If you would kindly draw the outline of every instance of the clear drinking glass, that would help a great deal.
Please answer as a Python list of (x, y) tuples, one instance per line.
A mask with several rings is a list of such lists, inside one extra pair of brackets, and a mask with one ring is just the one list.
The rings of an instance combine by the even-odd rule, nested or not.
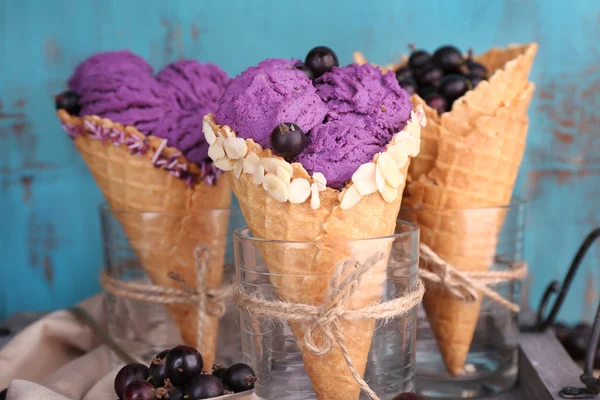
[[(462, 309), (457, 300), (450, 300), (438, 294), (442, 289), (429, 286), (426, 294), (431, 300), (425, 299), (419, 308), (417, 342), (417, 391), (429, 398), (466, 398), (487, 396), (509, 389), (516, 384), (518, 369), (518, 314), (486, 297), (482, 300), (480, 312), (477, 319), (477, 305)], [(443, 259), (461, 270), (480, 271), (506, 271), (523, 261), (523, 248), (525, 217), (525, 202), (516, 199), (509, 206), (468, 209), (401, 209), (400, 219), (413, 222), (421, 228), (421, 241), (426, 244)], [(469, 315), (473, 316), (474, 334), (462, 371), (457, 375), (449, 374), (427, 314), (428, 307), (438, 326), (438, 334), (450, 336), (447, 326), (443, 326), (441, 313), (463, 309), (460, 321), (469, 320)], [(516, 304), (520, 303), (521, 281), (513, 280), (491, 287), (505, 299)], [(456, 335), (464, 339), (469, 329), (467, 324), (457, 329)], [(459, 304), (458, 309), (452, 307)]]
[[(418, 282), (418, 230), (413, 224), (399, 224), (399, 232), (388, 237), (342, 242), (297, 242), (256, 239), (247, 228), (234, 231), (234, 246), (236, 261), (236, 277), (239, 289), (243, 293), (270, 301), (318, 305), (323, 304), (334, 271), (341, 261), (351, 259), (364, 263), (378, 255), (382, 257), (363, 277), (357, 291), (350, 297), (351, 307), (359, 308), (394, 299), (415, 288)], [(250, 310), (240, 307), (240, 319), (244, 359), (257, 373), (255, 392), (256, 399), (289, 399), (300, 400), (317, 398), (307, 371), (316, 368), (316, 377), (342, 389), (346, 383), (337, 380), (335, 370), (341, 367), (347, 378), (353, 381), (343, 362), (333, 365), (329, 353), (321, 357), (308, 352), (304, 340), (300, 346), (297, 339), (307, 334), (306, 325), (298, 322), (286, 322), (278, 318), (258, 316)], [(364, 343), (364, 337), (373, 334), (362, 348), (368, 352), (364, 378), (382, 400), (388, 400), (400, 393), (414, 390), (416, 320), (416, 305), (404, 315), (387, 320), (343, 322), (345, 342), (353, 353), (356, 343)], [(360, 399), (367, 399), (366, 395), (361, 392)], [(308, 368), (304, 363), (312, 363)]]
[[(181, 276), (191, 288), (196, 285), (188, 271), (195, 273), (194, 254), (197, 245), (210, 249), (209, 274), (216, 274), (222, 269), (222, 285), (233, 284), (235, 273), (231, 235), (234, 229), (245, 224), (239, 209), (201, 209), (190, 212), (177, 211), (161, 212), (149, 212), (114, 210), (105, 204), (100, 207), (101, 225), (106, 275), (121, 282), (161, 285), (170, 283), (167, 274), (171, 270)], [(127, 353), (146, 363), (159, 352), (185, 342), (184, 337), (194, 338), (195, 329), (189, 330), (183, 337), (174, 317), (173, 310), (162, 304), (132, 299), (107, 293), (108, 333)], [(230, 365), (240, 360), (241, 344), (235, 304), (231, 298), (226, 303), (226, 313), (216, 322), (218, 326), (209, 334), (216, 335), (216, 363)], [(185, 327), (195, 325), (197, 320), (194, 305), (185, 305), (175, 311)], [(115, 357), (113, 361), (117, 364), (122, 362)], [(219, 279), (213, 275), (210, 279)]]

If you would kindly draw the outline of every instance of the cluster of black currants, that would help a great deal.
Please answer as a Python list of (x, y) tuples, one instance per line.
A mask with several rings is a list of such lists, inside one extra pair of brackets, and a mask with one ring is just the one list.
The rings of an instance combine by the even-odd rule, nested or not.
[(396, 73), (399, 85), (411, 94), (417, 93), (432, 108), (441, 113), (451, 110), (454, 101), (464, 95), (467, 91), (472, 89), (483, 80), (488, 79), (488, 72), (486, 67), (472, 58), (472, 50), (465, 59), (456, 47), (448, 45), (440, 47), (432, 55), (424, 50), (417, 49), (411, 45), (412, 53), (409, 58), (407, 65), (399, 68)]
[(252, 389), (257, 379), (252, 368), (243, 363), (235, 364), (227, 368), (219, 366), (213, 366), (212, 374), (203, 372), (203, 359), (201, 354), (195, 349), (189, 346), (181, 345), (159, 353), (152, 361), (150, 367), (137, 363), (129, 364), (123, 367), (115, 377), (114, 388), (119, 400), (153, 400), (157, 399), (174, 400), (194, 400), (214, 398), (229, 393), (237, 393)]

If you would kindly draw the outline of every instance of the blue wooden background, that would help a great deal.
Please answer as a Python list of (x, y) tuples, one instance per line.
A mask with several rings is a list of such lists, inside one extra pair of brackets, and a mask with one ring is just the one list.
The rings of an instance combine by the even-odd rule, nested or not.
[[(63, 89), (67, 78), (78, 62), (96, 51), (128, 48), (147, 58), (156, 69), (183, 56), (220, 64), (231, 76), (267, 57), (303, 57), (312, 46), (325, 43), (335, 49), (342, 63), (350, 63), (352, 51), (361, 49), (369, 59), (382, 63), (393, 61), (411, 42), (430, 49), (447, 42), (477, 51), (514, 42), (539, 41), (540, 49), (532, 76), (538, 87), (532, 107), (529, 145), (516, 192), (530, 200), (525, 253), (534, 273), (529, 298), (536, 305), (544, 286), (553, 278), (561, 277), (583, 236), (600, 222), (600, 0), (483, 0), (461, 1), (339, 0), (253, 0), (173, 1), (151, 0), (0, 0), (0, 320), (20, 310), (48, 310), (66, 306), (99, 291), (98, 274), (102, 262), (97, 206), (103, 198), (82, 160), (54, 116), (52, 96)], [(600, 246), (596, 247), (585, 263), (562, 316), (569, 320), (590, 319), (600, 291)]]

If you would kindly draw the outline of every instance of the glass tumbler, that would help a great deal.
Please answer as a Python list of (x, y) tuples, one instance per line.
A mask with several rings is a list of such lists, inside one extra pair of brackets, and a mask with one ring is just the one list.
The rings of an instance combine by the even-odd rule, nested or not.
[[(417, 391), (428, 398), (466, 398), (487, 396), (512, 388), (517, 381), (519, 331), (518, 326), (518, 313), (479, 293), (480, 301), (462, 302), (439, 285), (426, 282), (427, 290), (418, 315), (417, 352)], [(461, 271), (479, 272), (494, 271), (510, 271), (522, 265), (525, 216), (525, 203), (517, 199), (508, 206), (466, 209), (401, 209), (400, 218), (417, 224), (421, 231), (421, 242), (428, 246), (445, 261)], [(519, 305), (520, 301), (521, 279), (511, 279), (489, 287), (511, 303)]]
[[(182, 289), (195, 289), (195, 254), (197, 246), (208, 250), (208, 267), (205, 277), (213, 286), (221, 280), (221, 286), (232, 284), (234, 280), (233, 250), (231, 235), (232, 230), (244, 225), (243, 218), (238, 209), (202, 209), (191, 211), (147, 212), (124, 210), (111, 210), (107, 203), (100, 206), (100, 213), (105, 266), (104, 275), (116, 283), (152, 285)], [(182, 343), (195, 343), (197, 331), (197, 310), (195, 304), (177, 304), (167, 306), (158, 302), (133, 299), (125, 295), (115, 295), (107, 291), (107, 308), (108, 333), (122, 349), (135, 358), (147, 363), (159, 352)], [(236, 307), (232, 299), (225, 300), (226, 313), (220, 318), (209, 317), (203, 331), (204, 345), (199, 346), (210, 368), (213, 362), (229, 366), (240, 359), (241, 347)], [(115, 365), (121, 362), (115, 356), (113, 360)]]
[[(287, 318), (291, 314), (305, 313), (303, 306), (307, 306), (320, 315), (326, 305), (331, 305), (343, 298), (343, 309), (362, 309), (366, 306), (374, 306), (416, 292), (420, 287), (418, 276), (418, 230), (413, 224), (401, 223), (397, 234), (386, 237), (351, 241), (329, 242), (296, 242), (258, 239), (246, 228), (234, 231), (234, 242), (240, 323), (244, 358), (257, 374), (254, 399), (317, 399), (316, 393), (333, 392), (340, 398), (357, 398), (368, 399), (367, 395), (360, 390), (343, 356), (338, 336), (328, 342), (324, 326), (313, 322)], [(400, 393), (414, 390), (416, 319), (419, 298), (406, 308), (405, 313), (386, 319), (369, 318), (353, 320), (343, 319), (336, 322), (342, 331), (340, 335), (354, 365), (373, 391), (383, 400), (389, 400)], [(270, 302), (281, 302), (274, 306), (277, 315), (266, 314), (253, 301), (249, 307), (246, 298)], [(353, 292), (347, 292), (349, 282), (358, 283)], [(294, 307), (279, 311), (279, 304)], [(364, 273), (355, 281), (357, 270)]]

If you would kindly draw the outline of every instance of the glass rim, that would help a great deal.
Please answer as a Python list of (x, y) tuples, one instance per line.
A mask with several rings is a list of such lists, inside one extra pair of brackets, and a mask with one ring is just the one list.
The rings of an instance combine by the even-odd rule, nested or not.
[(198, 213), (210, 211), (211, 212), (220, 212), (231, 211), (236, 209), (235, 207), (221, 208), (200, 208), (188, 210), (163, 210), (159, 211), (143, 210), (139, 210), (115, 209), (111, 208), (107, 202), (103, 202), (97, 207), (101, 213), (105, 212), (109, 212), (121, 214), (165, 214), (164, 215), (181, 213), (183, 211), (194, 213)]
[(521, 197), (513, 197), (508, 205), (493, 206), (471, 207), (467, 208), (451, 207), (444, 208), (430, 207), (406, 207), (401, 205), (400, 211), (430, 211), (434, 210), (439, 212), (440, 211), (462, 211), (466, 212), (471, 211), (494, 210), (494, 209), (498, 210), (507, 209), (507, 210), (516, 208), (521, 207), (527, 204), (527, 200)]
[(378, 237), (358, 239), (324, 241), (298, 241), (274, 239), (264, 239), (251, 236), (245, 232), (252, 232), (248, 226), (237, 228), (233, 231), (233, 237), (240, 240), (258, 243), (287, 244), (322, 245), (340, 243), (367, 243), (373, 241), (389, 239), (396, 239), (405, 237), (418, 236), (419, 228), (417, 225), (407, 221), (396, 219), (396, 227), (399, 223), (409, 227), (409, 230), (384, 236)]

